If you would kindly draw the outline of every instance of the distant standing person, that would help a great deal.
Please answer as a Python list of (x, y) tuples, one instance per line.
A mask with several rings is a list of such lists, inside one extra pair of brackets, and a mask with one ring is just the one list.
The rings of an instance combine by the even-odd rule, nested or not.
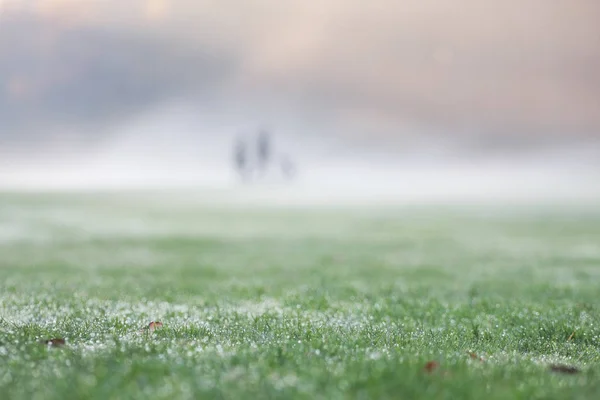
[(245, 142), (241, 139), (237, 139), (234, 145), (233, 155), (234, 167), (240, 176), (243, 180), (247, 180), (249, 177), (249, 163), (247, 151), (247, 146)]
[(265, 173), (271, 157), (271, 140), (270, 135), (267, 131), (263, 130), (259, 132), (257, 140), (257, 155), (258, 167), (261, 174)]

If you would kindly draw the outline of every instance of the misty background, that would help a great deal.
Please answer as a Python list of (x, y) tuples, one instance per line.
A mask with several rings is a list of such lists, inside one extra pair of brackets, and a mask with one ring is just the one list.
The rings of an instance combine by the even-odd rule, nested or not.
[(506, 197), (600, 197), (600, 2), (593, 0), (414, 0), (396, 1), (322, 0), (318, 2), (263, 0), (127, 0), (0, 0), (0, 188), (20, 189), (134, 187), (240, 187), (231, 166), (233, 140), (265, 128), (273, 134), (275, 148), (292, 156), (300, 172), (295, 182), (284, 187), (295, 195), (385, 197), (453, 196)]

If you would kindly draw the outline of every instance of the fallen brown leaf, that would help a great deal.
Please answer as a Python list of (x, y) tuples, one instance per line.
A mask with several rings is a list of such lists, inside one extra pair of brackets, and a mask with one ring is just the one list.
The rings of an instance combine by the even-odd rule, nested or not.
[(42, 344), (54, 347), (61, 347), (65, 345), (66, 343), (66, 341), (64, 339), (60, 338), (52, 338), (54, 339), (43, 340), (39, 343), (43, 343)]
[(163, 323), (159, 321), (154, 321), (147, 324), (149, 325), (141, 329), (142, 333), (144, 331), (152, 332), (157, 329), (163, 327)]
[(428, 373), (431, 373), (438, 369), (440, 365), (439, 362), (435, 361), (430, 361), (426, 363), (424, 367), (424, 371)]
[(557, 364), (555, 364), (550, 366), (550, 370), (553, 372), (565, 374), (576, 374), (580, 372), (582, 372), (577, 368), (572, 366)]

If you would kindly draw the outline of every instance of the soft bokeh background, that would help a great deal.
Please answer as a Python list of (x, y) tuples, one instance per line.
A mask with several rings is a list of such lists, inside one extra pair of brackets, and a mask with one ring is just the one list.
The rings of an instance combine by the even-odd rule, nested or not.
[(0, 186), (4, 188), (201, 187), (237, 187), (239, 183), (231, 168), (231, 147), (235, 137), (263, 128), (273, 133), (278, 151), (291, 155), (299, 170), (295, 195), (313, 193), (313, 198), (362, 196), (403, 198), (466, 196), (540, 198), (557, 197), (588, 198), (600, 195), (600, 4), (595, 0), (374, 0), (326, 0), (314, 1), (250, 0), (0, 0)]

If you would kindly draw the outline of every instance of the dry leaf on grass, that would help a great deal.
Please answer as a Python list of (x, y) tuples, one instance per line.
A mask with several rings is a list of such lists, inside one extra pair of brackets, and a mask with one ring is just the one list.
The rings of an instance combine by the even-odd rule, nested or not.
[(571, 366), (565, 365), (555, 364), (550, 366), (550, 370), (553, 372), (565, 374), (576, 374), (580, 372), (581, 372), (578, 368)]
[(425, 364), (424, 368), (423, 368), (425, 372), (430, 373), (431, 373), (438, 369), (440, 365), (439, 362), (435, 361), (430, 361)]
[(140, 330), (142, 332), (146, 331), (148, 332), (152, 332), (157, 329), (163, 327), (163, 323), (159, 321), (152, 321), (145, 327)]
[(66, 341), (64, 339), (60, 338), (52, 338), (54, 339), (43, 340), (39, 342), (43, 344), (52, 347), (61, 347), (65, 345), (66, 343)]

